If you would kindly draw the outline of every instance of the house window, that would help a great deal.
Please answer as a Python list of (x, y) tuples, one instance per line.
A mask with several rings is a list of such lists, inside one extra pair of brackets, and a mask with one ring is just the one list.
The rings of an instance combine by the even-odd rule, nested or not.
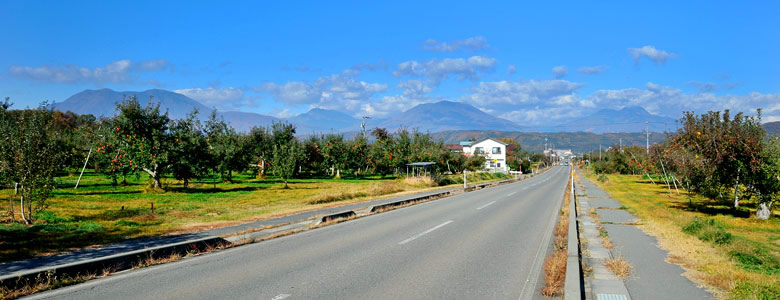
[(501, 163), (496, 163), (496, 167), (501, 168)]
[(484, 153), (484, 151), (483, 147), (476, 147), (474, 153), (476, 154), (480, 154)]
[(491, 168), (495, 168), (496, 167), (496, 163), (494, 162), (490, 162), (490, 166)]
[(501, 154), (501, 148), (499, 147), (493, 147), (492, 150), (492, 154)]

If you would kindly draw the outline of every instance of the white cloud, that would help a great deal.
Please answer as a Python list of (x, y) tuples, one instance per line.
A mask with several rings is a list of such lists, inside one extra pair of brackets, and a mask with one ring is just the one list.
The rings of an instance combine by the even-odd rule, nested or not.
[(408, 76), (412, 76), (425, 77), (432, 85), (437, 85), (443, 80), (452, 75), (458, 80), (465, 80), (467, 79), (476, 80), (483, 74), (493, 69), (496, 63), (496, 59), (484, 56), (473, 56), (466, 59), (462, 58), (457, 58), (433, 59), (425, 62), (411, 61), (401, 62), (393, 73), (395, 77)]
[(462, 40), (458, 40), (450, 43), (429, 39), (424, 42), (423, 49), (436, 52), (453, 52), (462, 49), (466, 49), (471, 51), (475, 51), (487, 48), (488, 46), (487, 41), (484, 37), (480, 36), (476, 36)]
[(199, 88), (183, 89), (175, 90), (176, 93), (179, 93), (191, 98), (203, 104), (208, 107), (215, 107), (220, 110), (234, 110), (242, 106), (240, 101), (244, 95), (243, 91), (240, 89), (231, 87), (223, 88), (211, 88), (204, 88), (206, 89)]
[(103, 67), (91, 68), (82, 67), (77, 65), (54, 66), (44, 65), (39, 67), (21, 66), (11, 66), (8, 71), (12, 76), (23, 79), (59, 83), (93, 83), (97, 85), (101, 85), (107, 83), (131, 83), (136, 81), (136, 77), (133, 74), (134, 71), (161, 71), (168, 67), (168, 63), (164, 60), (155, 60), (145, 61), (135, 64), (130, 60), (124, 59), (111, 62)]
[(665, 116), (677, 119), (681, 117), (683, 111), (692, 111), (698, 114), (710, 111), (722, 111), (728, 109), (734, 112), (743, 112), (747, 114), (754, 114), (757, 108), (764, 108), (765, 117), (775, 117), (780, 116), (780, 110), (776, 107), (780, 100), (780, 94), (764, 94), (755, 92), (745, 95), (724, 95), (720, 96), (710, 93), (685, 93), (679, 89), (647, 82), (645, 89), (632, 88), (615, 90), (598, 90), (589, 97), (598, 107), (613, 108), (620, 108), (628, 106), (641, 106), (651, 113)]
[(669, 53), (663, 50), (659, 50), (654, 47), (655, 46), (648, 46), (650, 45), (639, 48), (628, 48), (627, 50), (634, 60), (635, 64), (639, 64), (641, 57), (646, 57), (652, 61), (657, 64), (662, 64), (666, 62), (670, 58), (675, 58), (678, 56), (673, 53)]
[(565, 118), (572, 116), (579, 116), (582, 112), (582, 108), (590, 109), (594, 104), (582, 98), (574, 93), (585, 84), (561, 80), (531, 80), (518, 82), (505, 81), (491, 82), (480, 82), (476, 87), (472, 88), (472, 94), (461, 97), (460, 101), (471, 104), (486, 111), (491, 111), (504, 118), (526, 125), (544, 125), (547, 121)]
[(568, 73), (568, 68), (565, 66), (556, 66), (552, 68), (552, 72), (555, 78), (558, 79), (559, 79), (567, 75)]
[(604, 65), (598, 65), (600, 66), (584, 67), (583, 67), (577, 70), (578, 73), (587, 75), (600, 74), (605, 72), (609, 68), (608, 67)]
[(700, 92), (706, 93), (718, 91), (720, 90), (719, 86), (715, 83), (709, 82), (690, 81), (685, 84), (696, 89)]
[(283, 104), (296, 106), (305, 105), (327, 109), (335, 109), (353, 112), (360, 110), (361, 104), (370, 100), (374, 94), (387, 90), (387, 84), (371, 83), (361, 81), (352, 76), (347, 72), (340, 75), (334, 75), (322, 77), (312, 82), (291, 81), (283, 84), (271, 83), (266, 83), (252, 89), (255, 91), (269, 93), (273, 96), (274, 100)]
[(143, 61), (139, 63), (138, 64), (139, 68), (145, 71), (161, 71), (167, 69), (169, 65), (168, 61), (163, 59), (159, 59), (157, 60), (153, 60)]
[(514, 65), (509, 65), (507, 69), (507, 73), (510, 74), (514, 74), (516, 71), (516, 66)]
[(399, 95), (387, 96), (381, 98), (361, 105), (361, 111), (363, 114), (375, 117), (386, 117), (392, 114), (407, 110), (417, 105), (434, 101), (443, 100), (439, 97), (432, 97), (428, 95), (435, 90), (424, 82), (417, 80), (410, 80), (399, 83), (397, 87), (404, 91)]

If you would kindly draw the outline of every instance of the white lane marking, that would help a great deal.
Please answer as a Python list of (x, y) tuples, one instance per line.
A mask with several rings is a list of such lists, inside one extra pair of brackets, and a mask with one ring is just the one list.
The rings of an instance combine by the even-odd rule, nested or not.
[(490, 202), (484, 205), (477, 208), (475, 209), (480, 210), (481, 210), (481, 209), (486, 207), (490, 205), (495, 203), (497, 201), (494, 201)]
[(509, 194), (508, 193), (507, 197), (510, 196), (514, 195), (515, 194), (517, 193), (515, 192), (513, 192)]
[(271, 299), (272, 300), (281, 300), (286, 298), (292, 295), (288, 294), (280, 294)]
[(411, 237), (398, 243), (400, 245), (410, 242), (422, 236), (440, 228), (449, 224), (453, 222), (452, 220), (449, 220), (445, 222), (425, 231)]

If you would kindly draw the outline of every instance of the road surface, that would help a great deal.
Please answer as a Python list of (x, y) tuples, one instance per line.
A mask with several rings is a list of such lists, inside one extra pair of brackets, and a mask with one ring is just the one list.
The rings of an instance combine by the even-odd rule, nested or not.
[(73, 286), (38, 294), (33, 298), (77, 299), (401, 299), (528, 299), (539, 295), (541, 269), (569, 173), (569, 167), (555, 167), (547, 172), (525, 181), (467, 193), (271, 240), (183, 260), (178, 262), (125, 272)]

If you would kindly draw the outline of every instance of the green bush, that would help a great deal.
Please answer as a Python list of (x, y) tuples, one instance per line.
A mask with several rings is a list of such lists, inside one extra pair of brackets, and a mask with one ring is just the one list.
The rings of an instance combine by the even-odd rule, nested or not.
[(729, 244), (733, 239), (733, 235), (725, 230), (722, 224), (713, 219), (710, 219), (703, 221), (696, 216), (691, 223), (683, 227), (682, 231), (688, 234), (695, 235), (702, 241), (713, 242), (720, 245)]
[(599, 182), (604, 183), (608, 182), (608, 176), (604, 174), (600, 174), (597, 179)]

